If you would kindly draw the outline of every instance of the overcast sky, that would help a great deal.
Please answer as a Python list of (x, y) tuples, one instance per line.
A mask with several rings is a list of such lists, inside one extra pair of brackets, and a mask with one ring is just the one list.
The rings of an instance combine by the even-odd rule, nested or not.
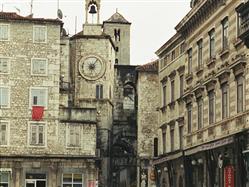
[[(135, 65), (138, 64), (145, 64), (156, 58), (155, 51), (161, 47), (175, 32), (174, 28), (177, 24), (186, 14), (190, 9), (190, 0), (101, 0), (101, 21), (106, 20), (115, 12), (117, 7), (119, 12), (130, 22), (132, 22), (131, 29), (131, 64)], [(71, 34), (75, 34), (75, 19), (77, 16), (77, 24), (76, 29), (78, 33), (81, 29), (85, 19), (85, 11), (84, 4), (85, 0), (59, 0), (59, 7), (62, 11), (64, 15), (63, 19), (66, 30)], [(57, 0), (33, 0), (33, 9), (34, 17), (56, 18), (57, 12)], [(0, 0), (1, 9), (5, 11), (12, 11), (19, 13), (23, 16), (27, 16), (30, 12), (30, 4), (31, 0)]]

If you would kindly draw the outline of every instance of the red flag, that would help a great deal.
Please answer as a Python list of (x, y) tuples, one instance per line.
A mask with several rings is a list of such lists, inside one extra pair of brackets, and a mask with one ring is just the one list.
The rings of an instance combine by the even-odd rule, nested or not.
[(88, 187), (95, 187), (96, 185), (95, 184), (96, 182), (92, 180), (89, 180), (88, 183)]
[(36, 121), (40, 121), (42, 119), (44, 111), (44, 107), (42, 106), (32, 106), (32, 120)]

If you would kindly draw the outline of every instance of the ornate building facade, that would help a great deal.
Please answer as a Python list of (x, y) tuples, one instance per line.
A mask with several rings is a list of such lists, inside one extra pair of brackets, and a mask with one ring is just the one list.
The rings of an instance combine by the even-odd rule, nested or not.
[[(164, 92), (163, 82), (159, 93), (171, 95), (165, 97), (172, 100), (172, 79), (170, 75), (170, 66), (184, 66), (185, 71), (184, 76), (184, 90), (178, 101), (184, 101), (182, 106), (183, 110), (179, 116), (183, 121), (183, 131), (181, 136), (179, 131), (179, 140), (183, 136), (183, 146), (180, 153), (173, 156), (175, 153), (171, 146), (176, 145), (173, 133), (158, 133), (162, 136), (159, 148), (165, 148), (165, 156), (163, 153), (153, 161), (157, 171), (157, 182), (158, 186), (164, 186), (168, 184), (171, 186), (177, 185), (190, 187), (196, 186), (222, 186), (226, 185), (243, 187), (248, 185), (247, 177), (248, 173), (247, 145), (248, 122), (248, 71), (248, 50), (243, 42), (240, 38), (242, 26), (246, 19), (241, 19), (243, 14), (238, 10), (244, 11), (241, 6), (245, 5), (243, 1), (221, 0), (216, 1), (202, 0), (191, 0), (191, 9), (189, 12), (176, 27), (177, 34), (165, 44), (174, 43), (174, 38), (181, 37), (184, 44), (185, 51), (183, 55), (182, 65), (178, 65), (178, 61), (173, 61), (175, 53), (171, 52), (171, 46), (164, 45), (157, 52), (161, 62), (161, 67), (167, 56), (162, 53), (168, 51), (171, 59), (170, 64), (166, 66), (164, 71), (159, 72), (160, 79), (166, 76), (170, 89)], [(162, 117), (166, 119), (171, 113), (167, 108), (164, 114), (161, 110)], [(161, 98), (161, 108), (165, 102), (164, 97)], [(168, 119), (175, 120), (174, 116)], [(174, 165), (176, 162), (180, 167)], [(168, 76), (163, 72), (169, 73)], [(160, 121), (159, 125), (164, 124)], [(182, 174), (182, 178), (178, 177)]]

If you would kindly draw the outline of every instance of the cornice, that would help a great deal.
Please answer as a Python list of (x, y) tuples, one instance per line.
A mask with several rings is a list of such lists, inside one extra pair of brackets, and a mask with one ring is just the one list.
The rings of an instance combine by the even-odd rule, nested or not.
[(221, 6), (226, 4), (224, 3), (228, 0), (204, 0), (189, 11), (189, 12), (178, 24), (175, 28), (176, 30), (184, 35), (187, 35), (194, 29), (204, 21), (208, 19), (208, 18), (213, 15), (211, 14)]

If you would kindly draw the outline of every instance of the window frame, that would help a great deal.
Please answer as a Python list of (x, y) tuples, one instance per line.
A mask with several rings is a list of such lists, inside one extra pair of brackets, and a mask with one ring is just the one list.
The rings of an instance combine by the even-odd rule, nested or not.
[(221, 85), (221, 106), (222, 112), (221, 110), (222, 118), (223, 119), (227, 119), (225, 118), (229, 117), (229, 87), (228, 83), (225, 83)]
[[(212, 90), (208, 92), (208, 118), (209, 124), (214, 124), (215, 122), (215, 92), (216, 91)], [(209, 102), (212, 101), (213, 101), (213, 103)], [(211, 105), (212, 103), (212, 107)]]
[(0, 60), (3, 59), (7, 59), (7, 73), (4, 73), (0, 71), (0, 75), (6, 75), (10, 74), (10, 57), (8, 57), (0, 56)]
[(162, 130), (162, 141), (163, 149), (163, 153), (164, 155), (167, 151), (167, 147), (166, 145), (167, 139), (167, 129), (166, 128)]
[[(66, 172), (64, 173), (63, 171), (62, 175), (61, 180), (62, 178), (62, 186), (64, 186), (64, 184), (69, 185), (71, 185), (71, 187), (75, 186), (73, 185), (76, 184), (81, 184), (82, 186), (83, 187), (84, 187), (84, 178), (83, 173), (74, 172), (76, 173), (72, 172)], [(81, 183), (77, 183), (77, 181), (75, 184), (74, 179), (74, 177), (72, 177), (76, 174), (81, 175), (82, 178)], [(64, 179), (64, 175), (67, 174), (71, 174), (71, 177), (72, 181), (70, 182), (66, 182), (65, 184)]]
[(179, 87), (180, 97), (183, 96), (184, 92), (184, 74), (181, 74), (179, 77), (179, 83), (180, 81), (179, 85), (180, 89)]
[[(28, 124), (28, 147), (33, 147), (46, 148), (47, 146), (47, 122), (45, 121), (29, 121)], [(31, 144), (32, 138), (32, 134), (31, 136), (32, 131), (31, 127), (32, 125), (40, 127), (41, 126), (43, 126), (43, 134), (44, 132), (43, 137), (44, 143), (40, 145), (36, 142), (36, 143), (37, 144)], [(36, 136), (36, 141), (37, 141), (37, 139), (39, 143), (39, 131), (38, 129), (38, 134), (36, 134), (37, 138)]]
[[(245, 100), (245, 78), (241, 75), (237, 77), (236, 78), (236, 96), (237, 106), (236, 104), (237, 113), (240, 113), (244, 111), (245, 109), (244, 102), (245, 104), (244, 98)], [(242, 103), (241, 102), (241, 107), (242, 107), (240, 111), (239, 108), (239, 102), (240, 104), (239, 97), (239, 85), (243, 86), (242, 87), (242, 98), (240, 99)], [(239, 82), (240, 81), (242, 82)]]
[[(8, 90), (8, 103), (6, 107), (2, 106), (1, 103), (0, 101), (0, 109), (9, 109), (10, 107), (10, 101), (11, 91), (10, 86), (8, 86), (0, 85), (0, 89), (3, 88), (7, 88)], [(1, 89), (0, 92), (1, 94)]]
[(192, 122), (193, 118), (192, 120), (193, 114), (193, 108), (192, 103), (188, 103), (187, 106), (187, 132), (189, 135), (192, 131)]
[(174, 126), (170, 128), (170, 141), (171, 147), (170, 145), (171, 149), (171, 151), (172, 153), (175, 149), (175, 144), (174, 146), (175, 142), (175, 130)]
[(8, 147), (10, 143), (10, 121), (2, 120), (0, 122), (0, 131), (1, 129), (2, 123), (6, 123), (6, 127), (7, 125), (6, 130), (6, 144), (0, 144), (0, 147)]
[(171, 94), (171, 102), (174, 102), (175, 98), (175, 80), (173, 79), (170, 80)]
[[(34, 76), (48, 76), (48, 59), (46, 58), (32, 58), (31, 61), (31, 75)], [(44, 60), (45, 62), (45, 74), (39, 74), (33, 73), (33, 64), (35, 60)]]
[(4, 42), (5, 41), (10, 41), (10, 24), (6, 24), (0, 23), (0, 27), (3, 26), (7, 26), (8, 28), (7, 34), (8, 38), (6, 40), (2, 38), (1, 37), (0, 35), (0, 41)]
[[(44, 43), (42, 44), (47, 43), (47, 34), (48, 36), (47, 31), (47, 26), (45, 25), (33, 25), (33, 43), (39, 44), (40, 43)], [(35, 34), (35, 28), (45, 28), (45, 41), (36, 41), (35, 38), (36, 37)]]
[(104, 88), (103, 84), (96, 84), (95, 90), (96, 88), (95, 93), (95, 98), (98, 99), (103, 99), (104, 97)]
[(197, 58), (198, 68), (199, 68), (203, 66), (203, 39), (201, 39), (197, 41), (197, 51), (198, 49), (197, 54)]
[(229, 22), (228, 17), (226, 17), (222, 20), (221, 25), (222, 23), (222, 50), (225, 50), (229, 48), (229, 30), (228, 32), (229, 26)]
[(162, 85), (162, 107), (166, 107), (167, 103), (167, 97), (166, 99), (167, 95), (167, 86), (166, 82), (163, 82)]
[(193, 52), (192, 48), (189, 48), (187, 54), (188, 52), (188, 74), (191, 74), (193, 70), (192, 68), (193, 64), (192, 65), (193, 61)]
[(216, 57), (215, 42), (215, 30), (214, 28), (212, 29), (208, 32), (209, 38), (209, 58), (212, 59)]
[(0, 176), (1, 174), (2, 173), (7, 174), (8, 180), (7, 182), (2, 182), (0, 179), (0, 186), (4, 185), (2, 184), (7, 184), (8, 186), (6, 187), (10, 187), (10, 182), (11, 184), (10, 178), (11, 180), (10, 172), (0, 171)]
[[(80, 125), (77, 125), (67, 124), (66, 133), (66, 148), (81, 148), (82, 146), (81, 140), (81, 136), (82, 130)], [(71, 139), (70, 134), (70, 129), (71, 131), (70, 127), (78, 127), (79, 129), (79, 144), (74, 146), (70, 144), (71, 140), (70, 142)], [(76, 133), (77, 130), (78, 129), (74, 129)]]
[(44, 110), (48, 109), (48, 93), (49, 95), (48, 90), (48, 88), (46, 87), (30, 87), (29, 92), (29, 107), (31, 110), (33, 106), (42, 106), (40, 105), (34, 105), (32, 104), (33, 100), (32, 95), (32, 90), (36, 89), (37, 90), (41, 89), (39, 90), (45, 90), (46, 96), (45, 94), (45, 99), (44, 99), (46, 103), (45, 102)]
[(204, 115), (203, 111), (203, 107), (204, 109), (203, 104), (203, 99), (204, 98), (200, 97), (198, 98), (197, 99), (197, 129), (199, 130), (203, 128), (203, 113)]

